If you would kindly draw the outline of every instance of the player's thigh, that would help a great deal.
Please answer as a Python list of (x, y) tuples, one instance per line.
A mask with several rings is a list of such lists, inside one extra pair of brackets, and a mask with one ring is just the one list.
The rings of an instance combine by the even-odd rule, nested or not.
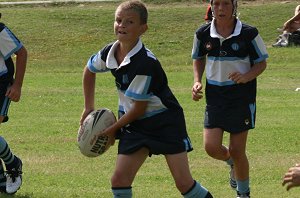
[(237, 133), (231, 133), (230, 136), (229, 148), (231, 155), (237, 154), (235, 155), (244, 154), (246, 150), (246, 146), (248, 134), (248, 131), (243, 131), (245, 132)]
[(181, 153), (175, 154), (171, 154), (165, 155), (166, 160), (171, 173), (177, 185), (181, 185), (181, 186), (185, 185), (188, 187), (192, 186), (194, 181), (190, 172), (188, 161), (188, 159), (187, 152), (183, 152)]
[(148, 156), (150, 151), (146, 148), (141, 148), (141, 149), (131, 154), (126, 155), (122, 154), (117, 155), (116, 167), (112, 178), (113, 182), (117, 180), (118, 182), (131, 184), (132, 183), (137, 172)]
[(203, 134), (203, 139), (205, 147), (205, 148), (218, 147), (222, 146), (223, 137), (224, 131), (220, 128), (205, 128)]

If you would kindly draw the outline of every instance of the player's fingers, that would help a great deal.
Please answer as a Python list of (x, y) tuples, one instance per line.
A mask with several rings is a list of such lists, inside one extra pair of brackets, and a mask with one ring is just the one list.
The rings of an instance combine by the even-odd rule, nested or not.
[(295, 184), (291, 182), (291, 183), (288, 184), (286, 190), (287, 188), (287, 192), (288, 191), (292, 188), (296, 186)]
[(283, 186), (289, 182), (291, 182), (291, 178), (284, 178), (282, 183), (282, 187)]

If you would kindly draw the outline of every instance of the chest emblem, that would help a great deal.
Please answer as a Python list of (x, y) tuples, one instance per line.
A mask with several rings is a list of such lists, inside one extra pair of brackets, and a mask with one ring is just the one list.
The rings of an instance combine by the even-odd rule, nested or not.
[(124, 84), (128, 84), (129, 82), (127, 74), (124, 74), (122, 77), (122, 83)]
[(238, 51), (240, 48), (240, 47), (237, 43), (233, 43), (231, 46), (231, 47), (234, 51)]
[(206, 43), (205, 47), (207, 51), (210, 51), (212, 49), (212, 45), (209, 41), (208, 43)]

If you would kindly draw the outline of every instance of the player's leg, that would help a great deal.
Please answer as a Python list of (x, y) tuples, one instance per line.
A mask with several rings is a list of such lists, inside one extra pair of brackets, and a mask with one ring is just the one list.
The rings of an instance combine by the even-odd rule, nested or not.
[(249, 164), (248, 159), (246, 153), (246, 145), (248, 133), (248, 131), (244, 131), (244, 132), (234, 134), (230, 134), (230, 142), (229, 149), (230, 155), (233, 161), (234, 165), (235, 176), (237, 184), (237, 190), (239, 194), (248, 196), (250, 194), (249, 179)]
[(207, 189), (202, 186), (197, 182), (193, 179), (189, 169), (188, 161), (187, 152), (181, 152), (183, 153), (169, 155), (165, 155), (166, 160), (172, 175), (175, 181), (177, 189), (178, 189), (185, 198), (212, 198), (211, 194), (209, 193)]
[(223, 130), (219, 128), (215, 128), (211, 129), (205, 128), (204, 130), (203, 137), (205, 150), (209, 156), (210, 156), (216, 159), (225, 161), (229, 159), (230, 158), (230, 154), (228, 148), (222, 144), (223, 139), (223, 135), (224, 131)]
[(149, 150), (145, 148), (141, 148), (141, 149), (132, 154), (127, 155), (121, 154), (120, 153), (117, 157), (116, 166), (115, 170), (111, 179), (112, 191), (114, 195), (114, 198), (122, 197), (123, 198), (130, 198), (132, 197), (132, 193), (131, 186), (135, 177), (137, 172), (148, 156), (149, 154)]
[[(0, 136), (0, 157), (3, 161), (6, 167), (6, 192), (10, 194), (17, 192), (17, 191), (20, 187), (22, 183), (22, 161), (16, 156), (12, 153), (10, 148), (8, 144), (4, 138)], [(8, 83), (4, 83), (0, 84), (0, 123), (2, 123), (8, 121), (8, 117), (7, 115), (10, 103), (10, 99), (7, 97), (5, 95), (7, 88), (10, 84)]]
[(230, 175), (229, 182), (231, 187), (235, 189), (236, 187), (236, 182), (234, 174), (233, 163), (233, 162), (231, 158), (229, 150), (226, 146), (222, 144), (224, 131), (222, 129), (218, 128), (208, 129), (206, 128), (203, 135), (204, 145), (206, 151), (208, 155), (216, 159), (224, 161), (230, 166), (230, 170), (229, 175)]
[(6, 174), (5, 172), (6, 178), (6, 192), (10, 194), (16, 193), (22, 184), (22, 161), (16, 156), (12, 153), (9, 146), (4, 138), (0, 136), (0, 157), (3, 161), (6, 167)]
[(3, 164), (1, 158), (0, 160), (0, 193), (6, 193), (6, 178), (4, 174), (4, 169)]

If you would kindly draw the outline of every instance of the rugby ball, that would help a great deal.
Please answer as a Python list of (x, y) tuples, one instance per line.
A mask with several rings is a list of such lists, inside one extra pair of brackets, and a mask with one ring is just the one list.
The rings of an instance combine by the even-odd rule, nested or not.
[(78, 131), (77, 140), (80, 151), (82, 154), (88, 157), (96, 157), (102, 154), (106, 151), (108, 150), (111, 145), (108, 144), (108, 136), (98, 136), (96, 135), (100, 132), (104, 130), (116, 122), (116, 118), (112, 111), (106, 108), (100, 108), (102, 109), (95, 110), (90, 113), (85, 119)]

